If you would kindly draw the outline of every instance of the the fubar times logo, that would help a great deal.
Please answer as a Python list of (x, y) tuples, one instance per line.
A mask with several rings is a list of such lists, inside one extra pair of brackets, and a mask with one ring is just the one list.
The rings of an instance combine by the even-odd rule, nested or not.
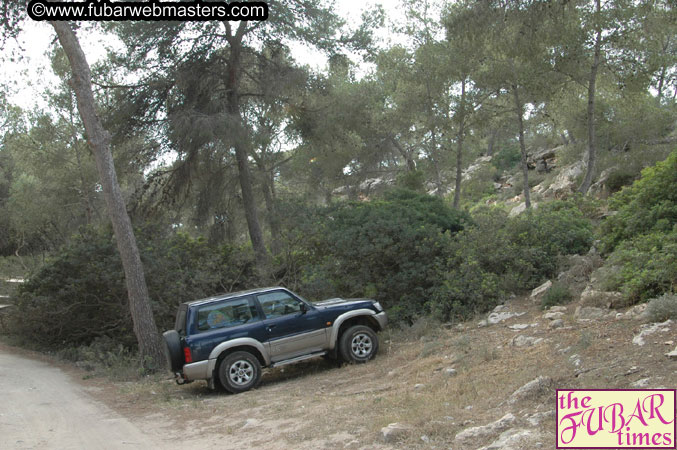
[(677, 433), (676, 408), (677, 391), (670, 389), (634, 389), (620, 390), (598, 389), (581, 390), (575, 389), (557, 389), (556, 421), (557, 449), (617, 449), (622, 448), (645, 449), (676, 449), (677, 445), (675, 437)]

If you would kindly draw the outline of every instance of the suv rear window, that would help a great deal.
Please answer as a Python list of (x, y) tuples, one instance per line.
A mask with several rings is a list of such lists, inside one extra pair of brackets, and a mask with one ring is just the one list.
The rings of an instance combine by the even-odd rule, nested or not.
[(221, 302), (200, 306), (197, 313), (198, 331), (201, 332), (214, 329), (224, 328), (228, 328), (260, 320), (259, 314), (253, 299), (249, 297), (232, 299)]

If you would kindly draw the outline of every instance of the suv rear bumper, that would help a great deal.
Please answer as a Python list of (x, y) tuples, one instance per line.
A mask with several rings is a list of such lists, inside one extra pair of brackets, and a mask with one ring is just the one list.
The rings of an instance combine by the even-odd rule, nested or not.
[(183, 365), (183, 378), (190, 381), (196, 380), (207, 379), (211, 378), (209, 371), (209, 360), (206, 360), (197, 362)]

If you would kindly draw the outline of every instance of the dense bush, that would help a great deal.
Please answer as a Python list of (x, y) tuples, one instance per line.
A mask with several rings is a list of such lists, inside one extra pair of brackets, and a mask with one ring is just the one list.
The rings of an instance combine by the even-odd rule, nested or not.
[(393, 319), (410, 321), (416, 316), (422, 314), (431, 290), (439, 284), (440, 270), (446, 258), (449, 244), (449, 234), (461, 230), (467, 216), (452, 209), (439, 198), (398, 189), (380, 200), (358, 203), (343, 203), (326, 208), (322, 213), (321, 231), (312, 243), (312, 259), (305, 266), (304, 282), (301, 290), (311, 298), (335, 295), (347, 297), (364, 296), (375, 298), (391, 311)]
[[(122, 267), (113, 238), (109, 230), (87, 229), (75, 238), (21, 287), (16, 308), (10, 321), (16, 332), (33, 342), (48, 346), (79, 345), (90, 344), (94, 338), (106, 337), (130, 347), (135, 345)], [(253, 279), (253, 265), (250, 256), (230, 247), (210, 248), (203, 239), (194, 239), (183, 233), (172, 233), (154, 227), (137, 231), (137, 239), (143, 262), (153, 309), (158, 327), (162, 329), (172, 328), (177, 305), (181, 302), (207, 296), (216, 293), (250, 287)]]
[(479, 208), (473, 213), (472, 225), (458, 234), (452, 243), (443, 285), (436, 289), (431, 301), (431, 309), (443, 320), (456, 318), (461, 319), (477, 312), (483, 312), (493, 307), (505, 292), (523, 291), (534, 287), (557, 273), (559, 255), (587, 252), (593, 240), (592, 224), (586, 219), (574, 203), (556, 201), (537, 209), (509, 219), (506, 212), (497, 208)]
[(610, 198), (609, 204), (617, 213), (607, 218), (601, 227), (602, 240), (605, 252), (611, 252), (622, 242), (651, 232), (670, 233), (677, 222), (677, 149), (664, 161), (642, 171), (642, 177)]
[(607, 270), (605, 271), (604, 288), (610, 290), (620, 290), (631, 304), (646, 300), (671, 291), (677, 286), (677, 225), (671, 233), (654, 232), (621, 242), (607, 260)]
[(674, 291), (677, 281), (677, 199), (677, 149), (670, 154), (666, 160), (642, 171), (642, 177), (610, 198), (610, 206), (617, 211), (614, 215), (609, 216), (601, 226), (601, 237), (604, 251), (609, 255), (607, 265), (603, 271), (605, 289), (621, 290), (628, 300), (633, 303), (655, 297), (665, 292)]

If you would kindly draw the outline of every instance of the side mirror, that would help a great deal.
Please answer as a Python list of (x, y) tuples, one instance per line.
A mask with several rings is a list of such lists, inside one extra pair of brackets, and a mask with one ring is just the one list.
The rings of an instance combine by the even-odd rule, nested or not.
[(307, 304), (303, 302), (301, 302), (300, 305), (300, 310), (302, 314), (305, 314), (309, 309)]

